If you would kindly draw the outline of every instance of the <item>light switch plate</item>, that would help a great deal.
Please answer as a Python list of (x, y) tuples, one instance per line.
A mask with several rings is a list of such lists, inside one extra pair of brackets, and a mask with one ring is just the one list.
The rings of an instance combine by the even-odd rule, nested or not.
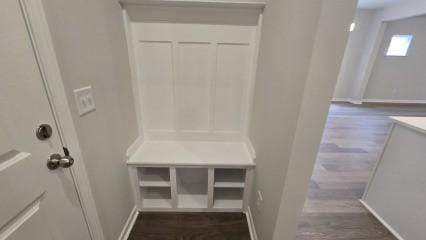
[(76, 89), (74, 90), (74, 94), (80, 117), (81, 116), (93, 111), (96, 109), (91, 86), (87, 86), (87, 87)]

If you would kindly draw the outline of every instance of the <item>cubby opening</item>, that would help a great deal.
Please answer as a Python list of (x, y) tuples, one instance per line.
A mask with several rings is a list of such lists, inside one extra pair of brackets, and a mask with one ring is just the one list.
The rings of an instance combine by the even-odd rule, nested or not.
[(241, 209), (243, 204), (243, 200), (244, 190), (243, 188), (215, 188), (214, 191), (214, 202), (213, 207), (219, 209)]
[(140, 178), (139, 185), (142, 187), (169, 187), (171, 186), (170, 181), (170, 173), (169, 168), (139, 168), (139, 180)]
[(244, 188), (245, 186), (245, 178), (246, 170), (244, 169), (215, 169), (214, 186), (217, 188)]
[(208, 169), (204, 168), (179, 168), (176, 170), (177, 176), (177, 200), (178, 208), (208, 208)]
[(148, 209), (171, 208), (172, 206), (171, 186), (170, 179), (170, 172), (169, 168), (159, 168), (145, 167), (138, 169), (139, 181), (139, 185), (141, 189), (141, 193), (143, 201), (143, 208)]
[(141, 191), (143, 202), (143, 207), (144, 209), (148, 209), (153, 208), (153, 209), (164, 208), (172, 208), (172, 203), (171, 190), (170, 188), (158, 187), (141, 187)]

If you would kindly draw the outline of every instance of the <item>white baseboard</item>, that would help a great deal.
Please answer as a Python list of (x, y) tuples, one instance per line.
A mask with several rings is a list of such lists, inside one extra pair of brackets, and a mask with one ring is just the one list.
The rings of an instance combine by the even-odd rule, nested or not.
[(132, 156), (142, 144), (144, 139), (142, 136), (139, 136), (129, 147), (126, 152), (126, 155), (128, 158)]
[(134, 206), (126, 222), (118, 239), (119, 240), (127, 240), (135, 222), (138, 216), (139, 212), (136, 206)]
[(390, 226), (378, 213), (364, 201), (361, 199), (360, 198), (360, 203), (372, 214), (376, 217), (376, 219), (382, 223), (398, 240), (404, 240), (395, 229)]
[(426, 104), (426, 100), (406, 100), (382, 99), (363, 99), (362, 102), (371, 103), (387, 103), (404, 104)]
[(360, 105), (364, 102), (363, 101), (351, 99), (348, 100), (348, 101), (353, 104)]
[(348, 98), (332, 98), (332, 102), (349, 102), (350, 99)]
[(251, 240), (258, 240), (258, 237), (255, 228), (253, 217), (252, 215), (250, 206), (247, 207), (246, 215), (249, 229), (251, 238)]
[(426, 104), (426, 100), (409, 100), (389, 99), (362, 99), (361, 101), (352, 99), (350, 98), (334, 98), (333, 97), (332, 102), (348, 102), (353, 104), (372, 103), (382, 103), (401, 104)]
[(348, 98), (334, 98), (333, 97), (332, 102), (347, 102), (358, 105), (362, 104), (362, 101), (352, 99)]

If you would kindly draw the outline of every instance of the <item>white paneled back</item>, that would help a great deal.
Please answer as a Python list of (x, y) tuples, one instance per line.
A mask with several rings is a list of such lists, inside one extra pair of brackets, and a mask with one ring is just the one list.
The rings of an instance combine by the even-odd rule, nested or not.
[(243, 139), (247, 123), (251, 92), (253, 87), (253, 69), (256, 32), (257, 26), (215, 25), (187, 23), (136, 23), (132, 23), (133, 38), (138, 76), (138, 84), (142, 103), (143, 127), (147, 139), (221, 140), (239, 140)]

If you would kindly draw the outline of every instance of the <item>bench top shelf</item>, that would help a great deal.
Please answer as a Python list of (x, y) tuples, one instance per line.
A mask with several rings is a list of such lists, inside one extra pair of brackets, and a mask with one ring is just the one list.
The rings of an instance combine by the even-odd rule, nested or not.
[(210, 7), (237, 7), (248, 8), (263, 9), (266, 5), (266, 0), (119, 0), (122, 4), (129, 5), (147, 5), (180, 6), (189, 6)]
[(135, 152), (127, 162), (128, 165), (147, 166), (198, 166), (235, 167), (244, 167), (249, 168), (255, 165), (252, 157), (249, 152), (248, 148), (244, 142), (214, 142), (192, 141), (145, 141)]

